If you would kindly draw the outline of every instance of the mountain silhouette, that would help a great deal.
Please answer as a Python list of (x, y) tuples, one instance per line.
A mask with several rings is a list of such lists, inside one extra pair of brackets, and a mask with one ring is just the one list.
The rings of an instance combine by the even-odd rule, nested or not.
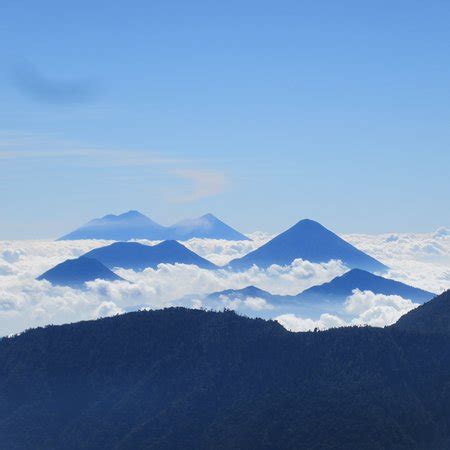
[(155, 222), (146, 216), (137, 211), (131, 211), (118, 215), (109, 214), (99, 219), (95, 219), (74, 231), (59, 238), (61, 240), (95, 239), (125, 241), (135, 239), (162, 240), (188, 240), (192, 238), (207, 238), (231, 240), (249, 240), (249, 238), (235, 230), (211, 214), (207, 214), (201, 217), (193, 219), (187, 219), (169, 227), (163, 226)]
[(76, 259), (70, 259), (63, 262), (50, 269), (38, 277), (37, 280), (47, 280), (53, 284), (78, 288), (83, 286), (85, 282), (101, 279), (110, 281), (123, 280), (123, 279), (107, 268), (100, 262), (94, 259), (83, 256)]
[(229, 289), (211, 293), (206, 296), (206, 300), (215, 300), (221, 297), (226, 297), (232, 299), (244, 299), (250, 297), (260, 298), (271, 301), (277, 296), (267, 291), (258, 288), (254, 286), (248, 286), (241, 289)]
[(273, 294), (267, 291), (260, 289), (255, 286), (248, 286), (241, 289), (227, 289), (209, 294), (205, 298), (206, 301), (211, 300), (220, 300), (221, 297), (225, 297), (231, 300), (239, 299), (240, 300), (244, 300), (250, 297), (261, 298), (272, 304), (283, 303), (293, 304), (297, 301), (297, 297), (293, 295), (281, 295)]
[(154, 268), (163, 263), (168, 264), (192, 264), (204, 269), (217, 269), (217, 266), (203, 258), (176, 241), (170, 240), (151, 246), (133, 242), (119, 242), (103, 247), (97, 248), (88, 252), (83, 256), (96, 259), (110, 269), (117, 267), (139, 271), (149, 267)]
[(249, 240), (249, 238), (241, 233), (232, 228), (211, 214), (207, 214), (198, 218), (182, 220), (168, 229), (171, 239), (186, 240), (193, 238), (208, 238), (213, 239), (238, 240)]
[(448, 290), (437, 297), (415, 309), (406, 315), (402, 316), (394, 326), (399, 329), (407, 331), (424, 333), (427, 334), (446, 334), (450, 336), (450, 290)]
[(343, 302), (348, 296), (352, 295), (352, 290), (357, 289), (363, 291), (367, 290), (376, 294), (393, 295), (397, 295), (415, 302), (423, 303), (433, 298), (436, 294), (422, 290), (400, 282), (382, 277), (360, 269), (353, 269), (340, 276), (335, 278), (331, 281), (327, 283), (309, 288), (298, 295), (297, 298), (301, 300), (336, 302)]
[(144, 239), (155, 240), (164, 239), (165, 228), (144, 215), (137, 211), (130, 211), (119, 215), (107, 215), (99, 219), (95, 219), (89, 222), (85, 225), (62, 237), (58, 240), (98, 239), (107, 240), (117, 240)]
[(332, 260), (341, 260), (348, 268), (358, 268), (370, 271), (385, 271), (387, 267), (372, 257), (359, 250), (317, 222), (306, 219), (299, 222), (291, 228), (277, 236), (259, 248), (240, 258), (231, 261), (228, 266), (232, 269), (239, 270), (247, 269), (254, 265), (265, 268), (273, 264), (286, 265), (299, 258), (316, 263), (323, 263)]
[(129, 449), (168, 450), (321, 449), (448, 449), (450, 441), (450, 338), (449, 333), (428, 335), (396, 326), (379, 329), (368, 327), (350, 327), (318, 332), (290, 333), (276, 322), (241, 317), (229, 311), (221, 313), (172, 308), (164, 310), (136, 312), (98, 320), (29, 330), (16, 336), (0, 339), (0, 448), (28, 450)]
[[(329, 313), (331, 305), (343, 307), (346, 299), (351, 296), (354, 289), (364, 291), (368, 290), (376, 294), (397, 295), (418, 303), (423, 303), (433, 298), (435, 294), (408, 285), (397, 281), (381, 277), (359, 269), (353, 269), (343, 275), (335, 278), (331, 281), (320, 285), (314, 286), (296, 295), (284, 295), (274, 294), (251, 285), (241, 289), (229, 289), (209, 294), (204, 297), (204, 305), (209, 306), (215, 305), (207, 302), (219, 300), (224, 297), (229, 300), (244, 300), (250, 297), (262, 298), (275, 307), (292, 308), (303, 307), (308, 308), (312, 306), (318, 307), (314, 310), (304, 309), (305, 313), (311, 314), (318, 309), (323, 312), (327, 308)], [(265, 311), (262, 317), (275, 317), (280, 314), (279, 309), (275, 308), (269, 312)]]

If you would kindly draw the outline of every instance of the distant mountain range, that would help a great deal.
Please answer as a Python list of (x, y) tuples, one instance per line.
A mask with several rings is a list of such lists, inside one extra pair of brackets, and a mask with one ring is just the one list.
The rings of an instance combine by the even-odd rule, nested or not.
[(252, 285), (241, 289), (229, 289), (212, 293), (207, 295), (205, 299), (212, 300), (216, 300), (222, 297), (226, 297), (232, 299), (245, 299), (249, 297), (260, 298), (272, 302), (276, 299), (285, 299), (288, 301), (295, 298), (295, 296), (284, 296), (272, 294), (270, 292), (263, 290)]
[(287, 265), (300, 258), (316, 263), (323, 263), (332, 260), (341, 260), (348, 268), (358, 268), (372, 272), (384, 272), (388, 267), (361, 251), (315, 221), (306, 219), (299, 222), (291, 228), (277, 236), (259, 248), (240, 258), (230, 261), (229, 267), (236, 270), (245, 270), (254, 265), (265, 268), (273, 264)]
[(107, 240), (119, 240), (121, 241), (133, 239), (142, 239), (159, 240), (164, 238), (165, 227), (158, 224), (146, 216), (137, 211), (131, 211), (118, 215), (109, 214), (101, 218), (92, 220), (83, 226), (68, 234), (58, 239), (61, 240), (98, 239)]
[(105, 319), (34, 329), (0, 341), (0, 448), (28, 450), (129, 449), (168, 450), (320, 449), (450, 449), (450, 291), (406, 315), (395, 325), (387, 328), (355, 327), (292, 334), (275, 322), (242, 317), (230, 312), (217, 313), (179, 308), (131, 313)]
[(94, 249), (83, 256), (93, 258), (99, 261), (107, 267), (111, 269), (117, 267), (139, 271), (148, 268), (155, 268), (160, 264), (192, 264), (205, 269), (215, 269), (219, 268), (209, 261), (201, 257), (178, 242), (171, 240), (151, 246), (133, 242), (119, 242), (103, 247)]
[(167, 228), (170, 239), (185, 241), (194, 238), (203, 238), (218, 239), (242, 241), (243, 240), (249, 240), (249, 238), (241, 233), (232, 228), (211, 214), (207, 214), (197, 218), (183, 220), (172, 226)]
[[(226, 267), (236, 270), (244, 270), (254, 265), (265, 268), (273, 264), (286, 265), (299, 258), (316, 263), (324, 263), (333, 259), (340, 260), (350, 268), (357, 268), (374, 272), (382, 272), (388, 269), (385, 265), (350, 244), (317, 222), (306, 219), (299, 222), (291, 228), (277, 236), (262, 246), (246, 255), (230, 262)], [(208, 238), (232, 240), (244, 240), (249, 239), (224, 223), (211, 214), (207, 214), (199, 218), (182, 221), (170, 227), (163, 227), (137, 211), (130, 211), (117, 216), (110, 215), (92, 221), (71, 233), (60, 238), (61, 240), (84, 239), (101, 239), (125, 241), (133, 239), (166, 240), (186, 240), (194, 238)], [(124, 259), (124, 251), (120, 253)]]
[(66, 260), (39, 276), (38, 280), (46, 280), (56, 285), (63, 285), (78, 288), (83, 287), (85, 282), (100, 279), (113, 281), (123, 279), (110, 270), (116, 268), (132, 269), (138, 272), (147, 268), (155, 268), (160, 264), (192, 264), (204, 269), (214, 270), (220, 268), (209, 261), (203, 258), (176, 241), (165, 241), (152, 246), (133, 242), (119, 242), (106, 246), (94, 249), (88, 252), (77, 259)]
[(352, 295), (353, 290), (358, 289), (362, 291), (370, 291), (376, 294), (391, 295), (397, 295), (417, 303), (423, 303), (428, 301), (433, 298), (436, 294), (419, 289), (400, 282), (375, 275), (369, 272), (358, 269), (353, 269), (340, 276), (335, 278), (330, 282), (312, 287), (296, 295), (277, 295), (253, 286), (249, 286), (242, 289), (230, 289), (212, 293), (205, 297), (205, 305), (208, 306), (208, 301), (216, 301), (223, 297), (233, 300), (237, 299), (242, 300), (251, 297), (261, 298), (265, 300), (270, 304), (275, 306), (284, 305), (296, 306), (323, 305), (325, 303), (331, 303), (335, 305), (342, 305), (348, 297)]
[(55, 285), (69, 286), (75, 288), (82, 288), (85, 282), (101, 279), (111, 281), (123, 280), (123, 279), (110, 270), (97, 260), (83, 256), (76, 259), (69, 259), (57, 265), (44, 273), (37, 278), (39, 280), (46, 280)]
[(400, 282), (382, 277), (360, 269), (353, 269), (340, 276), (335, 278), (331, 281), (327, 283), (309, 288), (298, 295), (297, 298), (301, 300), (335, 302), (341, 302), (351, 295), (354, 289), (358, 289), (362, 291), (370, 291), (376, 294), (391, 295), (396, 295), (414, 301), (412, 302), (423, 303), (433, 298), (436, 294), (422, 290)]
[(99, 239), (125, 241), (135, 239), (162, 240), (187, 240), (193, 238), (207, 238), (231, 240), (249, 240), (249, 238), (230, 227), (210, 213), (198, 218), (185, 220), (169, 227), (163, 226), (155, 222), (146, 216), (137, 211), (130, 211), (119, 215), (107, 215), (101, 218), (92, 220), (85, 225), (68, 234), (63, 236), (58, 240)]
[[(315, 287), (305, 292), (303, 300), (315, 297), (331, 300), (332, 296), (341, 299), (351, 295), (352, 289), (371, 290), (376, 287), (375, 293), (388, 293), (395, 292), (412, 299), (428, 299), (431, 294), (379, 277), (372, 276), (366, 271), (385, 271), (387, 267), (342, 239), (318, 223), (310, 220), (302, 220), (293, 227), (277, 236), (267, 243), (241, 258), (232, 261), (224, 267), (233, 270), (244, 270), (254, 265), (265, 268), (273, 264), (286, 265), (298, 258), (317, 263), (324, 263), (333, 259), (340, 260), (350, 268), (359, 268), (359, 271), (351, 271), (343, 277), (332, 281), (330, 285)], [(148, 267), (156, 268), (160, 263), (173, 264), (194, 264), (203, 269), (217, 269), (218, 267), (185, 247), (175, 240), (167, 240), (157, 245), (151, 246), (133, 242), (119, 242), (90, 251), (83, 256), (95, 259), (110, 269), (117, 267), (136, 270), (142, 270)], [(129, 237), (133, 234), (143, 237), (150, 224), (155, 233), (161, 231), (162, 227), (134, 210), (120, 216), (107, 216), (84, 227), (92, 232), (97, 231), (96, 237), (118, 238), (125, 231)], [(210, 214), (193, 221), (186, 221), (166, 229), (171, 229), (170, 234), (192, 238), (194, 229), (204, 236), (208, 233), (208, 237), (217, 237), (216, 232), (231, 239), (234, 231)], [(99, 278), (95, 270), (91, 276), (85, 275), (89, 279)], [(104, 234), (105, 229), (109, 230), (109, 234)], [(81, 234), (76, 234), (76, 238), (81, 238)], [(206, 224), (211, 224), (210, 230)]]

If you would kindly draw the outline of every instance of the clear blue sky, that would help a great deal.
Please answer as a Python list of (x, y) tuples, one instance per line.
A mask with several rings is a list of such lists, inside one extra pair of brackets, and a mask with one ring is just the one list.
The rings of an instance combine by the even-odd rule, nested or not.
[(307, 216), (339, 232), (428, 231), (450, 224), (450, 3), (446, 1), (181, 1), (71, 2), (2, 0), (0, 8), (0, 78), (0, 239), (56, 237), (94, 217), (136, 208), (163, 224), (210, 211), (244, 232), (256, 230), (279, 231)]

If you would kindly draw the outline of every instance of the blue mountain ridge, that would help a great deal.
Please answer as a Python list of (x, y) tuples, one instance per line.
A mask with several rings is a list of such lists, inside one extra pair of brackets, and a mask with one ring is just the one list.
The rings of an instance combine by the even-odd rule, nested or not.
[(277, 295), (253, 286), (248, 286), (242, 289), (230, 289), (212, 293), (206, 296), (206, 300), (218, 300), (222, 295), (230, 299), (244, 299), (248, 297), (255, 297), (262, 298), (270, 303), (277, 304), (295, 304), (302, 305), (320, 303), (342, 303), (352, 294), (353, 290), (358, 289), (362, 291), (370, 291), (376, 294), (391, 295), (397, 295), (417, 303), (423, 303), (428, 301), (433, 298), (436, 294), (390, 279), (375, 275), (369, 272), (358, 269), (352, 269), (344, 274), (335, 278), (329, 282), (319, 285), (314, 286), (296, 295)]
[(414, 287), (398, 281), (382, 277), (360, 269), (353, 269), (340, 276), (335, 278), (329, 282), (324, 284), (312, 287), (298, 294), (296, 297), (303, 301), (315, 301), (340, 302), (344, 300), (351, 295), (353, 290), (358, 289), (361, 291), (370, 291), (376, 294), (391, 295), (396, 295), (414, 301), (412, 302), (423, 303), (433, 298), (436, 294)]
[(84, 283), (98, 279), (101, 279), (111, 281), (124, 280), (106, 267), (100, 262), (95, 259), (82, 256), (76, 259), (70, 259), (63, 262), (50, 269), (38, 277), (37, 280), (46, 280), (55, 285), (67, 286), (77, 288), (83, 287)]
[(167, 228), (171, 239), (180, 240), (186, 240), (197, 237), (214, 239), (237, 240), (249, 240), (249, 238), (241, 233), (235, 230), (211, 214), (209, 213), (197, 218), (183, 220)]
[(232, 260), (228, 265), (233, 270), (245, 270), (255, 265), (264, 269), (273, 264), (286, 265), (299, 258), (315, 263), (323, 263), (333, 260), (341, 260), (348, 268), (358, 268), (372, 272), (383, 272), (387, 270), (386, 266), (347, 242), (317, 222), (305, 218), (286, 231), (280, 234), (259, 248), (240, 258)]
[(117, 267), (139, 271), (149, 267), (156, 268), (160, 263), (171, 264), (192, 264), (205, 269), (217, 269), (218, 267), (209, 261), (203, 258), (176, 241), (168, 240), (152, 246), (133, 242), (118, 242), (107, 246), (94, 249), (83, 255), (86, 257), (93, 258), (99, 261), (107, 267), (111, 269)]
[(193, 238), (207, 238), (231, 240), (249, 240), (249, 238), (235, 230), (211, 214), (207, 214), (198, 218), (188, 219), (168, 227), (163, 226), (155, 222), (146, 216), (137, 211), (131, 211), (118, 215), (110, 214), (98, 219), (94, 219), (81, 227), (59, 238), (61, 240), (95, 239), (125, 241), (133, 239), (164, 240), (179, 240), (183, 241)]
[(59, 240), (97, 239), (108, 240), (150, 239), (164, 239), (165, 228), (137, 211), (131, 211), (118, 215), (109, 214), (101, 218), (92, 220), (86, 224), (72, 232), (61, 237)]

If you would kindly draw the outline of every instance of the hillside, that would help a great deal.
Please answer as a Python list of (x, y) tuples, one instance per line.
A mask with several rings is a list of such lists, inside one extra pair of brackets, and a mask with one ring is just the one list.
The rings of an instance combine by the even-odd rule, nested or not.
[(415, 309), (408, 314), (400, 318), (395, 327), (402, 330), (409, 331), (431, 334), (446, 334), (450, 336), (450, 289), (439, 296)]
[(9, 449), (156, 449), (160, 450), (257, 449), (435, 449), (448, 448), (450, 433), (449, 385), (450, 381), (450, 338), (446, 335), (420, 335), (395, 329), (350, 328), (310, 333), (290, 333), (274, 322), (240, 317), (231, 312), (219, 313), (174, 308), (160, 311), (138, 312), (101, 320), (33, 330), (0, 341), (0, 448)]

